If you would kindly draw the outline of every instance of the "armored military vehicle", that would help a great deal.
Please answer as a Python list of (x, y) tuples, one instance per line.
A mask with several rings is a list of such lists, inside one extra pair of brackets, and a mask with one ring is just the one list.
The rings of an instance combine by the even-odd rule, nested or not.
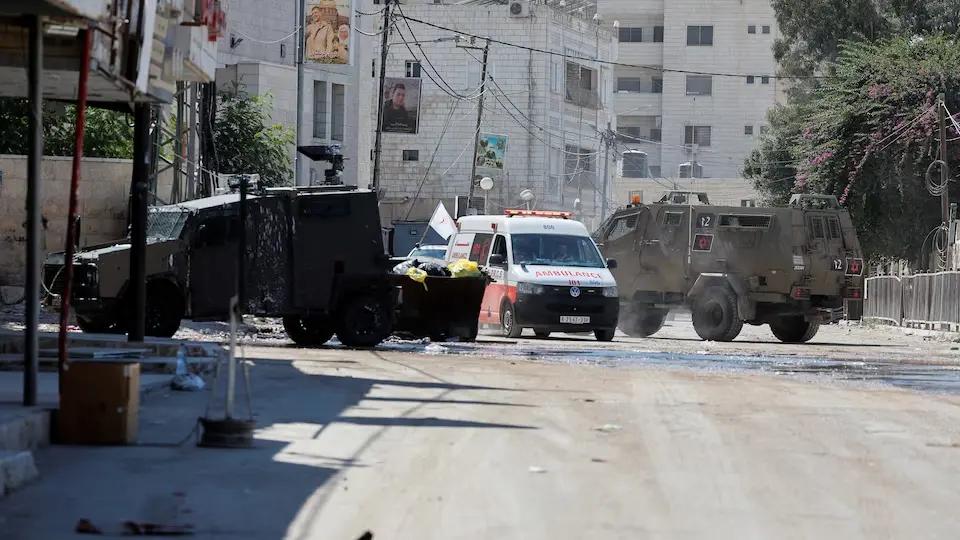
[(703, 340), (730, 341), (737, 337), (744, 323), (756, 325), (768, 324), (776, 338), (787, 343), (808, 342), (817, 332), (820, 324), (841, 316), (844, 299), (861, 301), (863, 262), (860, 246), (848, 212), (832, 196), (794, 195), (787, 208), (712, 206), (706, 194), (675, 191), (653, 204), (632, 204), (617, 210), (601, 227), (596, 236), (606, 257), (617, 259), (618, 267), (613, 270), (620, 291), (621, 307), (618, 327), (630, 336), (647, 337), (660, 330), (670, 309), (688, 305), (696, 332)]
[[(352, 346), (373, 346), (389, 335), (391, 330), (394, 290), (387, 277), (376, 193), (333, 185), (309, 188), (280, 188), (264, 190), (247, 199), (244, 313), (282, 318), (287, 334), (299, 345), (320, 345), (336, 334), (342, 343)], [(239, 194), (219, 195), (178, 204), (151, 208), (148, 217), (146, 334), (154, 336), (173, 336), (184, 317), (196, 320), (227, 320), (231, 298), (236, 294), (240, 228)], [(80, 328), (87, 332), (124, 332), (131, 308), (127, 296), (130, 246), (129, 239), (86, 248), (76, 255), (72, 301)], [(63, 290), (63, 253), (48, 256), (44, 272), (44, 284), (55, 296)]]

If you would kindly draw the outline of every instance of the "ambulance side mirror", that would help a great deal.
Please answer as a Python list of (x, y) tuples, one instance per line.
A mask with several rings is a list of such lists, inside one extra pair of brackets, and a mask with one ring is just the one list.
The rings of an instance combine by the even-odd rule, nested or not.
[(617, 268), (618, 264), (616, 259), (607, 259), (606, 264), (607, 264), (607, 268), (612, 270)]
[(504, 255), (500, 254), (492, 254), (489, 258), (489, 264), (492, 266), (503, 266), (507, 263)]

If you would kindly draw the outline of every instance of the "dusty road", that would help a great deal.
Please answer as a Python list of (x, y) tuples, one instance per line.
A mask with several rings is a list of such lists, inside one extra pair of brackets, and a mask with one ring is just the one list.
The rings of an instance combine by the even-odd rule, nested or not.
[[(248, 347), (247, 355), (254, 359), (254, 406), (260, 428), (256, 450), (213, 450), (171, 445), (186, 435), (208, 399), (205, 394), (149, 394), (143, 406), (140, 448), (50, 448), (38, 454), (43, 480), (0, 501), (0, 527), (4, 539), (68, 538), (77, 518), (108, 526), (133, 518), (193, 523), (200, 538), (355, 539), (368, 530), (383, 539), (574, 538), (955, 538), (960, 524), (960, 395), (950, 385), (906, 391), (883, 379), (849, 380), (828, 369), (823, 375), (737, 367), (739, 363), (803, 365), (810, 353), (835, 346), (797, 350), (793, 358), (737, 357), (748, 350), (781, 350), (757, 339), (726, 345), (663, 339), (622, 341), (598, 352), (595, 342), (573, 338), (447, 346), (395, 343), (375, 352)], [(873, 355), (917, 360), (916, 347), (948, 360), (953, 345), (907, 337)], [(818, 358), (809, 360), (844, 366), (871, 366), (871, 361)], [(958, 378), (952, 368), (919, 366), (944, 379)]]

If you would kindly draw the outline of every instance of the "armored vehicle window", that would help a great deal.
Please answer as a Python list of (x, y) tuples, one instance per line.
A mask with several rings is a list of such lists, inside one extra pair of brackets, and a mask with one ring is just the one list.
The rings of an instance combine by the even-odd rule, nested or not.
[(634, 214), (622, 217), (615, 221), (611, 227), (607, 239), (609, 241), (613, 241), (623, 237), (631, 233), (635, 228), (638, 221), (639, 214)]
[(810, 220), (810, 231), (813, 238), (817, 239), (821, 239), (825, 238), (824, 229), (824, 225), (822, 217), (811, 217)]
[(832, 217), (827, 220), (829, 239), (839, 239), (841, 236), (839, 221), (836, 217)]
[(771, 216), (765, 215), (737, 214), (720, 215), (720, 227), (738, 228), (747, 229), (765, 229), (769, 228), (772, 220)]
[(681, 212), (666, 212), (664, 222), (665, 225), (672, 226), (678, 226), (682, 223), (683, 213)]
[(157, 209), (149, 211), (147, 225), (147, 237), (155, 239), (166, 239), (170, 240), (179, 238), (185, 223), (189, 215), (188, 211), (179, 209), (173, 210), (163, 210)]

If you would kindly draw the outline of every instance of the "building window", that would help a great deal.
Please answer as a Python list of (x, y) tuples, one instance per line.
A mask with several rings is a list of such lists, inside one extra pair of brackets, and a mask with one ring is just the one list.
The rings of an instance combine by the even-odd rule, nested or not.
[(565, 94), (566, 101), (579, 106), (595, 109), (599, 108), (600, 102), (600, 97), (597, 91), (597, 71), (581, 65), (571, 62), (566, 62)]
[(421, 63), (418, 61), (406, 61), (405, 64), (406, 78), (421, 78)]
[(650, 128), (650, 140), (657, 142), (660, 142), (662, 139), (662, 130), (659, 128)]
[(345, 106), (345, 89), (344, 85), (336, 84), (332, 84), (331, 115), (331, 139), (337, 141), (344, 141)]
[(761, 126), (760, 129), (760, 134), (763, 135), (768, 133), (769, 131), (769, 126)]
[(402, 150), (402, 161), (419, 161), (419, 150)]
[(762, 28), (762, 33), (765, 34), (770, 34), (771, 32), (771, 26), (767, 25), (763, 25)]
[(687, 46), (713, 46), (713, 25), (709, 26), (687, 26)]
[(327, 136), (328, 112), (327, 105), (327, 83), (324, 81), (314, 81), (314, 88), (313, 137), (319, 139), (325, 139)]
[(285, 58), (286, 56), (286, 45), (282, 43), (280, 45), (280, 56), (281, 58)]
[(770, 82), (770, 77), (768, 76), (762, 76), (761, 79), (761, 83), (764, 84), (769, 84)]
[(747, 29), (748, 34), (755, 34), (757, 33), (757, 29), (756, 25), (749, 25)]
[(661, 166), (658, 165), (654, 166), (652, 165), (648, 167), (650, 174), (651, 177), (656, 178), (660, 178), (662, 177), (661, 172)]
[(662, 43), (664, 39), (664, 26), (655, 26), (653, 34), (653, 41), (656, 43)]
[(580, 173), (591, 172), (595, 171), (594, 163), (595, 157), (595, 153), (589, 149), (581, 148), (571, 145), (565, 145), (565, 164), (564, 171), (568, 181)]
[(637, 151), (627, 151), (623, 153), (623, 170), (622, 174), (624, 178), (646, 178), (650, 176), (647, 169), (647, 161), (648, 157), (646, 153)]
[(662, 77), (652, 77), (652, 93), (661, 94), (663, 91), (663, 81)]
[(642, 134), (639, 127), (631, 126), (624, 126), (618, 128), (621, 139), (628, 141), (633, 141), (638, 140), (642, 138)]
[(701, 96), (707, 96), (712, 95), (712, 76), (691, 75), (686, 76), (686, 95)]
[(746, 76), (746, 84), (755, 84), (755, 76), (749, 75), (750, 76)]
[(554, 93), (560, 93), (562, 77), (562, 73), (561, 64), (559, 60), (553, 60), (551, 66), (551, 91)]
[(617, 79), (617, 92), (641, 92), (642, 83), (640, 78), (628, 77), (621, 77)]
[(634, 42), (638, 43), (643, 41), (642, 37), (643, 35), (642, 28), (619, 28), (619, 42)]
[(707, 147), (711, 146), (711, 126), (685, 126), (684, 144), (691, 145), (696, 144), (702, 147)]
[(754, 127), (751, 125), (747, 125), (745, 126), (744, 127), (744, 135), (751, 136), (754, 134)]

